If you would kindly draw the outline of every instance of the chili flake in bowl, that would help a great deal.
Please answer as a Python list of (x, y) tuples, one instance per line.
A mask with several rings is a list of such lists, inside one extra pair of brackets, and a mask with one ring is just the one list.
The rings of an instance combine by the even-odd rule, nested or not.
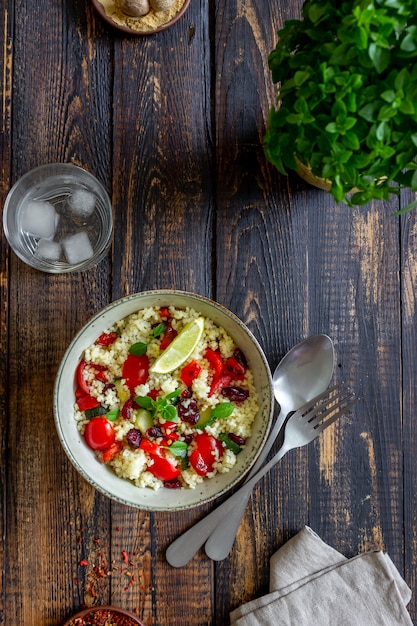
[(220, 305), (201, 296), (177, 291), (163, 290), (136, 294), (111, 304), (89, 322), (74, 339), (62, 361), (55, 385), (54, 411), (59, 438), (70, 459), (83, 476), (101, 492), (126, 504), (150, 510), (179, 510), (193, 507), (219, 496), (239, 481), (256, 460), (268, 433), (272, 418), (273, 400), (271, 374), (262, 350), (246, 326), (232, 313)]
[(126, 610), (110, 606), (100, 606), (98, 607), (88, 608), (80, 611), (68, 620), (67, 620), (63, 626), (144, 626), (142, 622), (132, 613)]

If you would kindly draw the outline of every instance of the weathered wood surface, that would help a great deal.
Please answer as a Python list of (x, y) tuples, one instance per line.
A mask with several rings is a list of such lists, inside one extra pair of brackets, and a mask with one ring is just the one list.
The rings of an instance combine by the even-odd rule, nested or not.
[[(172, 28), (153, 37), (126, 37), (104, 24), (87, 1), (62, 2), (2, 0), (0, 187), (2, 205), (10, 185), (31, 168), (50, 161), (76, 162), (95, 174), (110, 191), (116, 216), (112, 254), (95, 268), (77, 276), (49, 276), (26, 267), (10, 252), (2, 235), (0, 263), (0, 346), (1, 536), (0, 623), (24, 626), (56, 626), (85, 603), (112, 603), (135, 610), (147, 625), (227, 625), (230, 609), (267, 591), (269, 557), (306, 523), (348, 557), (375, 546), (386, 549), (412, 589), (411, 616), (417, 621), (416, 582), (417, 541), (415, 480), (417, 433), (415, 425), (417, 224), (415, 212), (400, 219), (392, 216), (397, 203), (349, 209), (295, 177), (281, 177), (264, 161), (262, 140), (273, 91), (266, 60), (283, 20), (298, 15), (300, 0), (278, 3), (271, 0), (193, 0), (185, 16)], [(362, 398), (352, 415), (308, 448), (290, 453), (255, 489), (230, 558), (215, 565), (201, 552), (184, 569), (172, 570), (163, 559), (167, 545), (213, 506), (177, 514), (149, 514), (113, 503), (94, 491), (73, 469), (59, 444), (52, 418), (53, 379), (66, 347), (76, 331), (107, 302), (131, 292), (163, 287), (182, 288), (215, 298), (244, 320), (262, 344), (272, 368), (290, 347), (309, 333), (324, 332), (334, 338), (338, 361), (335, 379), (347, 381)], [(93, 566), (112, 575), (99, 577)]]

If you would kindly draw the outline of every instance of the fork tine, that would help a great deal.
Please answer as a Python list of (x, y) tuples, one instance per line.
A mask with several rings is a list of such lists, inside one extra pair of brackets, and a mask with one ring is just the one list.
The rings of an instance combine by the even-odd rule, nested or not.
[(343, 382), (336, 384), (332, 387), (326, 390), (309, 401), (307, 402), (296, 411), (298, 414), (302, 414), (313, 409), (315, 404), (330, 394), (334, 391), (340, 388), (343, 384)]
[[(332, 406), (327, 408), (323, 405), (319, 405), (314, 408), (307, 417), (309, 422), (311, 426), (315, 427), (320, 420), (322, 420), (336, 410), (342, 408), (344, 404), (354, 398), (354, 393), (349, 391), (345, 388), (339, 395), (329, 399), (329, 402), (332, 402)], [(341, 394), (348, 392), (346, 396)]]
[(314, 427), (314, 431), (318, 434), (317, 435), (324, 431), (324, 430), (350, 409), (360, 398), (355, 397), (349, 404), (340, 409), (330, 417), (326, 421), (319, 424)]

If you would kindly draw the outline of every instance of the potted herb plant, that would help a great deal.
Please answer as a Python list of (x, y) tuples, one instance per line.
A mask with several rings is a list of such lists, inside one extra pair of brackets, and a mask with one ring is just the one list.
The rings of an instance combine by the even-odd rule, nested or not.
[[(277, 105), (270, 110), (264, 144), (266, 156), (282, 174), (294, 169), (312, 183), (329, 190), (337, 202), (343, 201), (350, 205), (362, 205), (374, 199), (388, 199), (405, 187), (417, 192), (417, 21), (416, 0), (355, 0), (336, 2), (332, 0), (305, 0), (301, 20), (288, 20), (278, 34), (278, 42), (268, 59), (273, 81), (277, 86)], [(417, 200), (400, 210), (403, 212), (417, 206)]]

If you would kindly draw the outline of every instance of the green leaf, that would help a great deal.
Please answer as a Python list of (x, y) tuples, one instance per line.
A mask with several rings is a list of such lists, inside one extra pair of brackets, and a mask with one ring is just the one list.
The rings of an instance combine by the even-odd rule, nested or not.
[(376, 107), (375, 103), (369, 103), (363, 107), (359, 110), (358, 114), (366, 120), (366, 121), (371, 122), (375, 120)]
[(110, 421), (113, 422), (117, 420), (119, 416), (120, 412), (120, 410), (118, 409), (114, 409), (110, 411), (104, 416)]
[(386, 142), (389, 142), (390, 138), (390, 128), (388, 124), (384, 121), (379, 124), (378, 125), (376, 131), (376, 136), (378, 140)]
[(225, 433), (221, 433), (218, 437), (220, 441), (224, 443), (227, 449), (231, 450), (235, 455), (239, 454), (242, 450), (242, 448)]
[(310, 20), (314, 23), (317, 23), (321, 19), (323, 15), (325, 15), (327, 9), (326, 5), (320, 6), (314, 3), (309, 5), (308, 12), (308, 16)]
[(138, 342), (132, 345), (131, 345), (128, 351), (131, 354), (135, 356), (141, 356), (145, 354), (147, 350), (147, 344), (142, 342)]
[(160, 323), (154, 328), (153, 333), (154, 338), (156, 338), (163, 334), (164, 333), (166, 329), (166, 325), (164, 323)]
[(169, 446), (162, 446), (164, 447), (171, 452), (174, 456), (182, 458), (186, 458), (187, 454), (188, 447), (186, 443), (181, 441), (175, 441)]
[(414, 172), (411, 181), (411, 187), (412, 191), (417, 191), (417, 170), (415, 171)]
[(391, 55), (389, 50), (382, 48), (374, 43), (371, 43), (368, 48), (368, 53), (371, 60), (378, 73), (382, 73), (389, 65), (391, 59)]
[(409, 53), (412, 52), (416, 52), (417, 50), (417, 42), (415, 36), (415, 30), (414, 32), (410, 32), (406, 35), (402, 41), (400, 46), (401, 50), (402, 50)]
[(152, 400), (153, 399), (148, 396), (136, 396), (134, 400), (138, 405), (145, 409), (150, 410), (154, 409), (156, 406), (156, 402)]
[(223, 419), (229, 417), (233, 412), (235, 408), (235, 404), (228, 402), (221, 402), (215, 406), (213, 410), (211, 415), (216, 419)]
[(161, 407), (160, 409), (160, 413), (162, 418), (167, 421), (174, 422), (178, 421), (178, 417), (176, 408), (172, 404), (168, 404), (166, 405)]

